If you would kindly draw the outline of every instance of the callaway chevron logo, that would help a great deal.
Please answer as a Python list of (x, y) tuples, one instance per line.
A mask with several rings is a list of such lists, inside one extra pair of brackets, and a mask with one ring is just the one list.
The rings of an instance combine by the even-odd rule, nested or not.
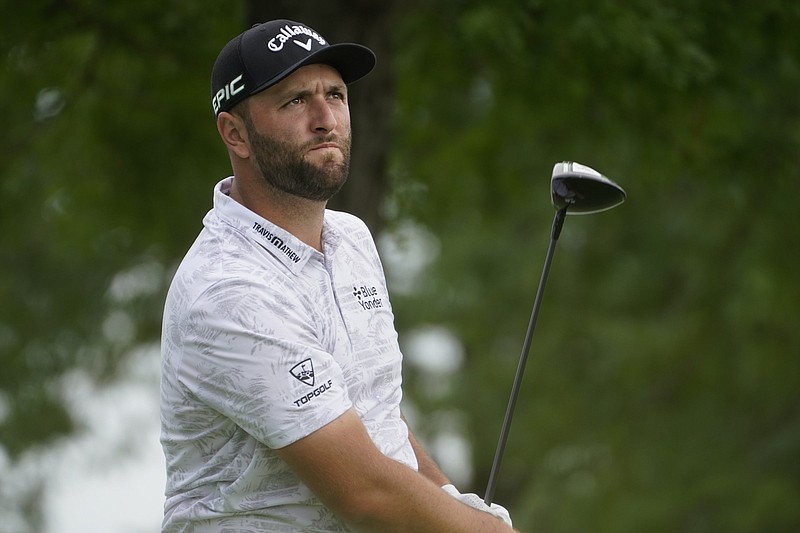
[[(311, 45), (311, 39), (316, 40), (322, 47), (328, 43), (318, 33), (304, 26), (296, 25), (295, 26), (285, 25), (276, 36), (269, 40), (268, 45), (269, 50), (273, 52), (277, 52), (282, 50), (285, 43), (291, 40), (308, 51), (310, 51)], [(294, 37), (301, 39), (303, 35), (310, 37), (305, 44)]]

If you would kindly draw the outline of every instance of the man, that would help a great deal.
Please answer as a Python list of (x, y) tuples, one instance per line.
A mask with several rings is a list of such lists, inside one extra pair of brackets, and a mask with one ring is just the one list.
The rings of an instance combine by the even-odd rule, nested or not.
[(327, 201), (347, 179), (350, 150), (350, 121), (346, 85), (366, 75), (375, 65), (374, 53), (357, 44), (328, 44), (317, 32), (300, 23), (280, 20), (254, 26), (225, 45), (212, 70), (212, 104), (219, 133), (229, 154), (233, 175), (215, 186), (213, 207), (204, 220), (204, 228), (176, 272), (165, 306), (162, 345), (162, 443), (168, 468), (163, 532), (361, 531), (392, 532), (456, 531), (511, 532), (507, 511), (499, 506), (486, 507), (476, 495), (460, 495), (415, 440), (401, 413), (401, 358), (381, 262), (366, 226), (354, 216), (325, 209)]

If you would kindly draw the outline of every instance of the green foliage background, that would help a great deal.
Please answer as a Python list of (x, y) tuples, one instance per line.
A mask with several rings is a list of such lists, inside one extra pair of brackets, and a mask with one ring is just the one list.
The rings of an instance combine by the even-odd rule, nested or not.
[(419, 217), (441, 238), (442, 253), (423, 292), (430, 300), (412, 312), (456, 329), (467, 348), (469, 373), (462, 382), (460, 405), (468, 405), (479, 473), (486, 473), (495, 441), (482, 436), (496, 426), (506, 398), (497, 392), (510, 383), (543, 258), (552, 211), (544, 200), (551, 165), (561, 159), (586, 162), (624, 184), (630, 200), (617, 210), (590, 218), (568, 218), (557, 252), (505, 464), (506, 495), (521, 522), (541, 531), (790, 531), (798, 525), (798, 470), (794, 459), (800, 446), (799, 345), (794, 322), (800, 299), (795, 268), (798, 251), (799, 212), (787, 199), (798, 196), (800, 47), (790, 28), (798, 21), (798, 9), (787, 3), (767, 3), (744, 10), (718, 3), (610, 2), (474, 3), (414, 20), (403, 41), (411, 48), (399, 54), (403, 71), (398, 98), (402, 119), (395, 156), (403, 212)]
[[(793, 531), (800, 528), (800, 338), (796, 326), (800, 285), (796, 270), (800, 224), (796, 201), (800, 188), (800, 6), (789, 0), (742, 5), (729, 2), (440, 0), (432, 4), (400, 4), (391, 28), (395, 81), (394, 143), (389, 147), (391, 188), (382, 207), (387, 232), (412, 221), (437, 239), (438, 251), (415, 289), (392, 297), (401, 335), (425, 325), (446, 325), (463, 344), (466, 359), (448, 395), (432, 394), (418, 369), (407, 369), (408, 395), (421, 411), (419, 434), (434, 434), (442, 413), (457, 413), (474, 451), (474, 492), (483, 492), (550, 232), (549, 177), (554, 162), (573, 159), (598, 169), (627, 188), (629, 201), (612, 212), (568, 219), (559, 242), (496, 495), (523, 531)], [(0, 24), (0, 112), (4, 120), (0, 135), (0, 443), (8, 464), (81, 428), (60, 399), (61, 377), (77, 368), (99, 380), (114, 380), (131, 347), (158, 339), (163, 297), (172, 269), (200, 228), (213, 184), (229, 170), (212, 124), (207, 95), (209, 68), (219, 48), (243, 26), (245, 5), (205, 2), (25, 2)], [(145, 280), (127, 291), (119, 289), (121, 279)]]

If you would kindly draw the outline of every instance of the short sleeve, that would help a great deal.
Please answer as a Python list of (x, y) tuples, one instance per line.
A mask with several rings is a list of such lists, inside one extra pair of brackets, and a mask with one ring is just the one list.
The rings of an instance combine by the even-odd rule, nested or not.
[(327, 320), (310, 306), (286, 296), (268, 286), (249, 285), (241, 282), (230, 282), (215, 285), (203, 294), (202, 303), (191, 306), (185, 323), (184, 342), (178, 378), (188, 390), (203, 402), (237, 424), (259, 441), (272, 448), (281, 448), (314, 432), (343, 414), (351, 405), (342, 370), (331, 354), (324, 349), (319, 332), (327, 329), (320, 321)]

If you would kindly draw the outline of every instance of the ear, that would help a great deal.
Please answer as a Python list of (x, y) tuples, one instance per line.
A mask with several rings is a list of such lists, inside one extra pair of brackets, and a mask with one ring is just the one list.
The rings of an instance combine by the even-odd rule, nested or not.
[(216, 122), (218, 131), (224, 143), (228, 149), (240, 158), (247, 159), (250, 155), (249, 142), (246, 129), (243, 120), (237, 116), (227, 112), (220, 112)]

